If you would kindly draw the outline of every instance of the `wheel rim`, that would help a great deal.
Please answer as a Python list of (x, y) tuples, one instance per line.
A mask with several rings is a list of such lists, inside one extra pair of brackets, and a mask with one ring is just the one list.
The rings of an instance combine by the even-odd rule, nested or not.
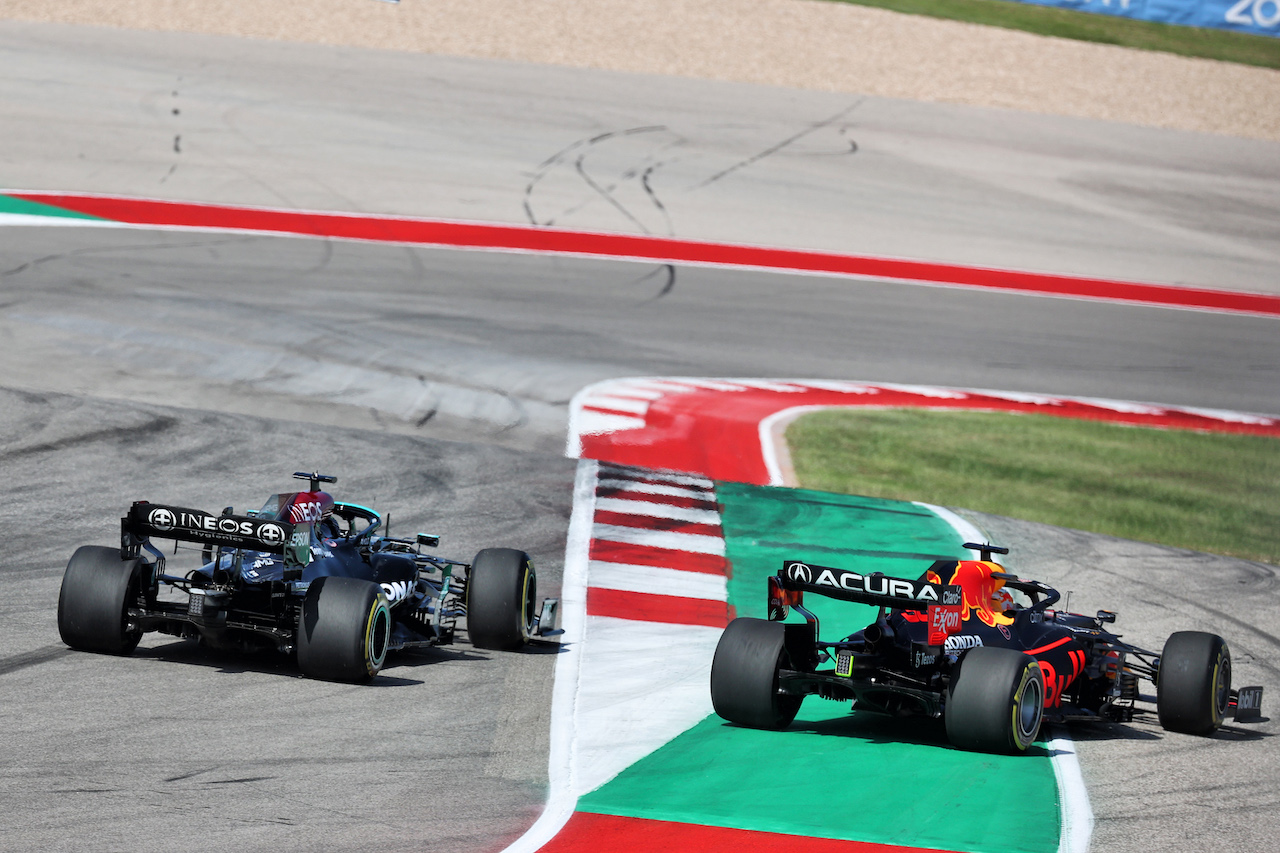
[(521, 593), (523, 605), (521, 611), (522, 615), (521, 634), (526, 640), (532, 635), (535, 617), (535, 604), (534, 600), (536, 593), (534, 587), (536, 581), (532, 568), (526, 563), (522, 574), (523, 580)]
[(381, 668), (385, 660), (389, 642), (389, 629), (390, 621), (389, 612), (384, 600), (380, 594), (370, 614), (366, 638), (367, 660), (370, 674), (376, 674)]
[(1230, 659), (1224, 650), (1215, 671), (1214, 683), (1215, 691), (1215, 718), (1219, 721), (1224, 718), (1229, 704), (1231, 666)]
[(1039, 717), (1044, 706), (1044, 702), (1038, 680), (1032, 678), (1027, 685), (1027, 689), (1023, 690), (1023, 698), (1018, 705), (1018, 727), (1025, 736), (1033, 736), (1039, 728)]
[(1020, 742), (1026, 744), (1030, 743), (1038, 731), (1040, 719), (1043, 711), (1043, 694), (1040, 681), (1032, 676), (1029, 667), (1024, 677), (1023, 687), (1020, 693), (1015, 711), (1015, 717)]

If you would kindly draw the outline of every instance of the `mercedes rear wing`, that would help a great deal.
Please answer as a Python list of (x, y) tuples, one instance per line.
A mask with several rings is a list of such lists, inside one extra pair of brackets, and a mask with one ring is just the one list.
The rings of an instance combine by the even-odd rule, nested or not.
[(189, 508), (136, 501), (121, 520), (121, 559), (131, 559), (138, 556), (142, 545), (147, 539), (158, 538), (197, 543), (220, 548), (249, 550), (282, 555), (286, 566), (306, 566), (310, 561), (310, 525), (233, 514), (229, 511), (216, 515)]

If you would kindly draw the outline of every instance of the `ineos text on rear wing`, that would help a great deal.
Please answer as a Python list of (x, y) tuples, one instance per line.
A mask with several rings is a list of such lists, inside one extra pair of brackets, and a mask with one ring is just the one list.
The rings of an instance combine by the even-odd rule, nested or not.
[(296, 525), (276, 520), (234, 515), (214, 515), (198, 510), (136, 501), (121, 520), (122, 534), (122, 556), (135, 555), (142, 540), (154, 537), (285, 555), (287, 564)]

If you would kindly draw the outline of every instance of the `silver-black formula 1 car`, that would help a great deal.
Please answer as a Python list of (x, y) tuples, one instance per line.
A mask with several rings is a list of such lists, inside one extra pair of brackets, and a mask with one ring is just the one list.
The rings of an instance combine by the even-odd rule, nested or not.
[[(852, 710), (943, 718), (948, 739), (954, 746), (978, 751), (1020, 753), (1034, 743), (1043, 720), (1062, 722), (1093, 720), (1130, 721), (1138, 710), (1140, 678), (1154, 684), (1159, 724), (1168, 731), (1211, 735), (1231, 712), (1240, 723), (1260, 720), (1262, 687), (1231, 688), (1231, 656), (1226, 642), (1219, 636), (1194, 631), (1171, 634), (1159, 655), (1130, 644), (1106, 628), (1117, 616), (1108, 610), (1089, 616), (1053, 609), (1061, 594), (1041, 582), (1021, 579), (990, 559), (993, 553), (1008, 554), (1007, 548), (966, 543), (982, 560), (937, 561), (917, 580), (854, 572), (789, 559), (768, 582), (768, 619), (738, 618), (728, 625), (717, 646), (711, 669), (711, 694), (715, 712), (728, 721), (756, 728), (783, 729), (792, 723), (806, 695), (853, 702)], [(874, 622), (839, 641), (820, 638), (818, 617), (804, 606), (805, 592), (880, 607)], [(804, 620), (784, 623), (793, 608)]]
[[(295, 656), (301, 673), (315, 678), (356, 682), (371, 679), (382, 669), (388, 651), (452, 643), (461, 617), (473, 647), (515, 650), (532, 640), (557, 635), (557, 599), (548, 599), (536, 608), (536, 574), (530, 557), (522, 551), (504, 548), (483, 549), (470, 564), (422, 553), (438, 545), (438, 537), (422, 534), (411, 540), (379, 535), (385, 519), (369, 507), (335, 501), (320, 485), (336, 483), (336, 477), (299, 471), (294, 477), (308, 482), (309, 490), (272, 495), (261, 509), (237, 515), (230, 506), (218, 514), (142, 501), (135, 502), (121, 520), (120, 547), (83, 546), (71, 557), (62, 581), (57, 618), (62, 640), (76, 649), (130, 655), (144, 633), (154, 631), (202, 641), (212, 647), (246, 650), (272, 649)], [(200, 566), (182, 575), (172, 573), (153, 539), (196, 544)]]

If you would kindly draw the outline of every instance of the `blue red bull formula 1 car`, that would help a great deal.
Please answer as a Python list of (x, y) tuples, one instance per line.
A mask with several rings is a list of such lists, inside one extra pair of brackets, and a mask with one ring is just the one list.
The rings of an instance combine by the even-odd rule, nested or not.
[[(536, 609), (536, 573), (527, 553), (507, 548), (483, 549), (470, 564), (422, 553), (438, 544), (438, 537), (420, 534), (411, 540), (385, 536), (383, 516), (368, 507), (335, 501), (320, 485), (337, 482), (333, 476), (300, 472), (293, 477), (308, 481), (309, 490), (272, 495), (261, 509), (239, 515), (230, 506), (218, 514), (142, 501), (135, 502), (121, 520), (120, 547), (81, 546), (65, 570), (58, 605), (58, 626), (63, 641), (77, 649), (117, 654), (131, 654), (144, 633), (155, 631), (200, 641), (212, 647), (248, 650), (271, 649), (294, 655), (303, 674), (316, 678), (354, 682), (370, 680), (383, 668), (388, 651), (452, 643), (459, 619), (464, 619), (471, 644), (479, 648), (514, 650), (537, 638), (556, 635), (557, 599), (547, 599)], [(153, 538), (198, 545), (199, 566), (184, 574), (173, 574)]]
[[(962, 749), (1019, 754), (1035, 742), (1042, 721), (1131, 720), (1138, 709), (1140, 678), (1155, 685), (1158, 720), (1165, 730), (1206, 735), (1216, 731), (1230, 712), (1239, 723), (1260, 720), (1262, 687), (1231, 688), (1231, 656), (1226, 642), (1218, 635), (1182, 631), (1169, 637), (1160, 655), (1125, 642), (1105, 627), (1117, 618), (1108, 610), (1089, 616), (1053, 609), (1061, 594), (1041, 582), (1021, 579), (990, 559), (993, 553), (1008, 554), (1007, 548), (966, 543), (982, 560), (938, 561), (918, 580), (859, 573), (790, 559), (768, 582), (769, 619), (739, 618), (729, 624), (717, 645), (711, 672), (711, 694), (715, 712), (730, 722), (757, 728), (783, 729), (792, 723), (806, 695), (852, 701), (853, 710), (943, 718), (949, 742)], [(879, 606), (878, 616), (868, 627), (840, 640), (821, 640), (818, 617), (804, 606), (804, 593)], [(792, 609), (804, 620), (784, 622)]]

